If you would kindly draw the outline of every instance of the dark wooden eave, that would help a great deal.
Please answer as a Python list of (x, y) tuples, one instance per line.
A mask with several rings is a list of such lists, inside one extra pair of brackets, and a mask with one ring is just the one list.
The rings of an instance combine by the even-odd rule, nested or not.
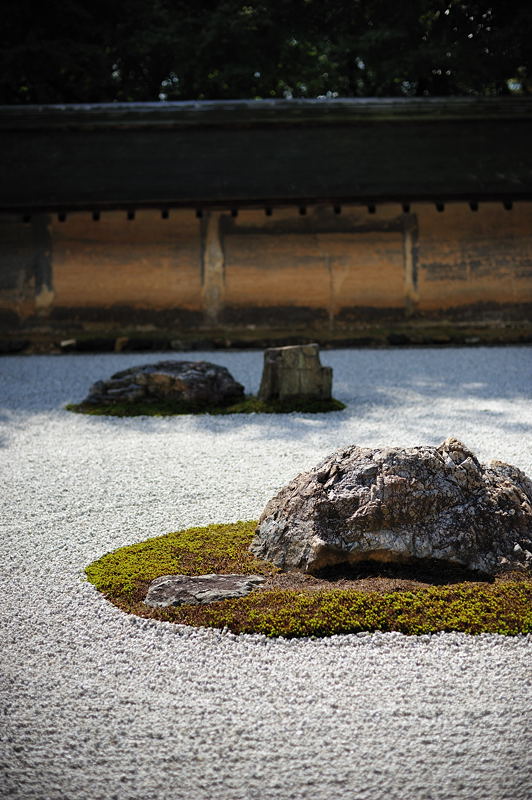
[(188, 207), (194, 208), (357, 203), (375, 204), (381, 202), (515, 201), (532, 199), (532, 98), (431, 98), (423, 99), (362, 99), (253, 101), (0, 107), (0, 142), (3, 164), (0, 185), (0, 211), (23, 214), (85, 210)]

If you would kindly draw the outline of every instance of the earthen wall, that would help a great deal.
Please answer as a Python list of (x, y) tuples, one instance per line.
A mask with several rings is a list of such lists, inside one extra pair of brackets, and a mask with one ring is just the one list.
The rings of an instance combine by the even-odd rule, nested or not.
[(311, 329), (338, 330), (381, 320), (436, 319), (469, 319), (480, 321), (493, 314), (502, 319), (526, 318), (532, 306), (532, 204), (523, 202), (506, 209), (500, 203), (481, 203), (476, 211), (465, 203), (447, 204), (442, 211), (432, 204), (413, 204), (409, 209), (388, 203), (371, 210), (360, 206), (254, 209), (207, 211), (198, 217), (194, 210), (172, 210), (163, 216), (158, 210), (139, 210), (130, 220), (124, 211), (102, 212), (96, 220), (87, 212), (71, 213), (62, 221), (56, 216), (36, 215), (30, 221), (4, 215), (0, 221), (0, 320), (4, 329), (31, 324), (128, 327), (151, 326), (183, 330), (220, 327), (296, 330)]

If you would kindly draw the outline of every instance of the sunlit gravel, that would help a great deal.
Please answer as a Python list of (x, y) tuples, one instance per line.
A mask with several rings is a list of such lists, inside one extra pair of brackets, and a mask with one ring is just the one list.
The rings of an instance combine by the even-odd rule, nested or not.
[[(467, 636), (454, 633), (420, 637), (385, 634), (343, 636), (322, 640), (270, 640), (151, 622), (119, 612), (85, 581), (83, 569), (91, 561), (114, 548), (193, 525), (256, 518), (271, 495), (291, 478), (342, 445), (396, 445), (437, 444), (451, 434), (464, 441), (484, 462), (497, 457), (532, 474), (532, 351), (526, 347), (489, 348), (322, 351), (322, 362), (334, 368), (334, 395), (349, 406), (342, 413), (118, 419), (70, 414), (63, 405), (83, 399), (91, 383), (127, 366), (168, 358), (168, 354), (25, 356), (0, 358), (0, 459), (2, 468), (0, 638), (0, 795), (27, 800), (291, 800), (511, 800), (530, 797), (530, 637)], [(252, 392), (258, 389), (262, 364), (261, 352), (176, 354), (175, 358), (207, 359), (223, 365)]]

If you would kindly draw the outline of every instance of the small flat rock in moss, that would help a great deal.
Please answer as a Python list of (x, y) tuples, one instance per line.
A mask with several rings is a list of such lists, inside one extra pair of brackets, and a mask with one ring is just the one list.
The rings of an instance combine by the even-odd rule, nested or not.
[(206, 604), (225, 599), (243, 597), (252, 591), (265, 581), (264, 577), (258, 575), (220, 574), (209, 574), (196, 576), (176, 575), (165, 575), (154, 580), (150, 585), (144, 602), (148, 605), (154, 607), (164, 607), (188, 604), (196, 605), (201, 604)]

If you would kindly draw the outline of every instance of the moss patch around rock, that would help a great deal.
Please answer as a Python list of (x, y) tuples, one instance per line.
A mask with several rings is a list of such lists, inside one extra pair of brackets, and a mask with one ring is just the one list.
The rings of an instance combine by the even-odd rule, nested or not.
[(291, 401), (285, 400), (272, 403), (266, 403), (256, 397), (249, 395), (243, 400), (230, 406), (211, 407), (207, 406), (192, 406), (182, 403), (157, 401), (150, 403), (110, 403), (106, 405), (98, 405), (91, 403), (70, 403), (64, 407), (68, 411), (73, 411), (77, 414), (92, 414), (96, 416), (121, 417), (169, 417), (181, 414), (288, 414), (293, 411), (310, 414), (322, 414), (331, 411), (341, 411), (345, 408), (345, 404), (333, 398), (329, 400), (299, 400)]
[(325, 589), (317, 591), (261, 588), (246, 597), (197, 606), (193, 605), (155, 609), (143, 604), (149, 582), (162, 575), (175, 574), (242, 573), (275, 576), (277, 568), (252, 556), (248, 549), (257, 523), (249, 521), (195, 528), (169, 534), (119, 549), (100, 558), (85, 569), (88, 579), (112, 602), (123, 610), (140, 616), (189, 625), (229, 629), (236, 633), (260, 633), (270, 636), (298, 637), (307, 636), (319, 637), (365, 631), (397, 631), (407, 634), (422, 634), (443, 631), (459, 631), (471, 634), (490, 633), (514, 635), (532, 632), (532, 581), (520, 580), (497, 583), (470, 582), (425, 588), (413, 591), (365, 592), (352, 589)]
[(100, 405), (83, 403), (65, 405), (66, 410), (86, 414), (124, 417), (143, 416), (165, 416), (195, 414), (205, 414), (218, 415), (262, 413), (266, 414), (298, 412), (303, 413), (324, 413), (343, 410), (346, 406), (341, 402), (335, 399), (325, 400), (308, 400), (282, 401), (266, 403), (253, 396), (248, 396), (243, 400), (230, 406), (222, 407), (191, 406), (183, 403), (159, 401), (104, 404)]

